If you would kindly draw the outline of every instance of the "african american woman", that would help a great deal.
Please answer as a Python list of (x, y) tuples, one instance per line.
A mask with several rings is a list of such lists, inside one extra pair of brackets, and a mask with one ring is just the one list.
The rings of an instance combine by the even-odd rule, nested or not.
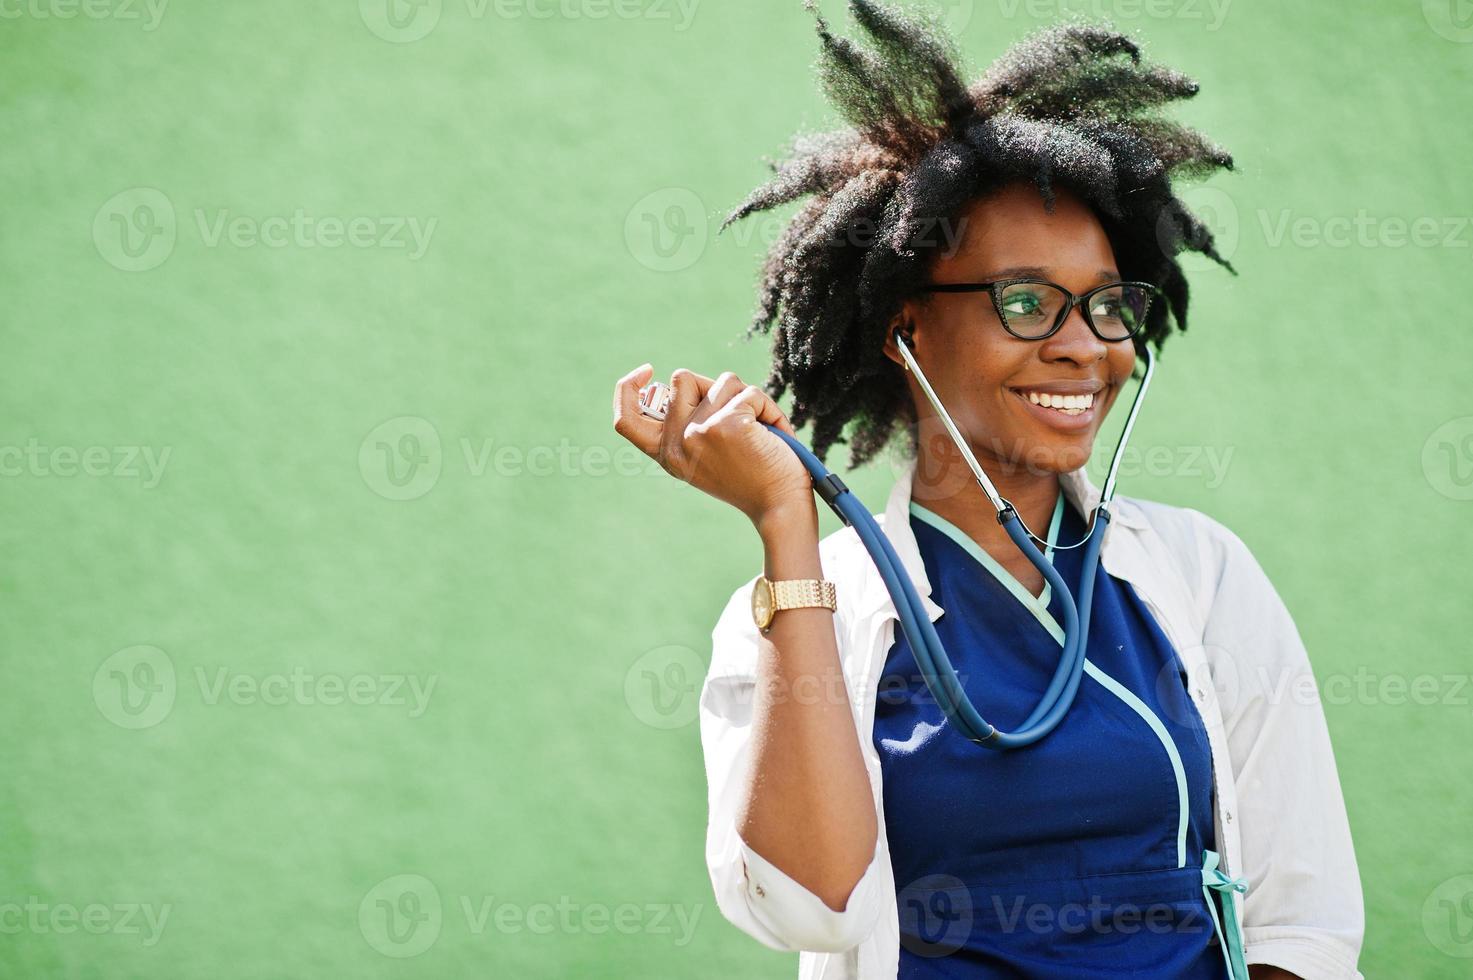
[[(850, 0), (868, 45), (835, 35), (819, 16), (820, 80), (848, 126), (801, 139), (727, 222), (810, 195), (766, 258), (753, 332), (777, 326), (766, 385), (675, 370), (664, 420), (638, 411), (648, 363), (617, 382), (614, 428), (680, 479), (743, 511), (764, 546), (764, 570), (734, 592), (717, 622), (699, 710), (710, 800), (706, 858), (720, 910), (767, 947), (800, 952), (801, 978), (1357, 978), (1364, 917), (1357, 865), (1326, 724), (1319, 702), (1283, 693), (1314, 678), (1293, 620), (1254, 557), (1235, 534), (1200, 512), (1120, 495), (1103, 526), (1082, 679), (1063, 721), (1034, 744), (1000, 751), (965, 738), (929, 691), (890, 594), (852, 526), (820, 538), (813, 481), (793, 451), (761, 422), (790, 434), (808, 424), (816, 455), (845, 442), (853, 469), (896, 442), (899, 475), (880, 520), (969, 696), (1001, 730), (1023, 723), (1060, 661), (1064, 599), (1007, 535), (898, 346), (904, 343), (986, 475), (1034, 533), (1066, 586), (1077, 592), (1100, 492), (1084, 471), (1105, 418), (1138, 376), (1141, 357), (1187, 323), (1188, 287), (1177, 256), (1195, 250), (1230, 270), (1203, 224), (1176, 197), (1172, 182), (1232, 167), (1228, 153), (1159, 111), (1198, 90), (1191, 78), (1143, 61), (1134, 42), (1106, 27), (1071, 21), (1019, 42), (973, 84), (963, 82), (952, 42), (932, 23), (868, 0)], [(791, 393), (791, 419), (776, 403)], [(769, 603), (754, 615), (754, 589)]]

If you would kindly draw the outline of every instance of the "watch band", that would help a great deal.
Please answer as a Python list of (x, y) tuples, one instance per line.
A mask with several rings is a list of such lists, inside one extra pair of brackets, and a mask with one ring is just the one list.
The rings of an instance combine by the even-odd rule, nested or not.
[(777, 612), (787, 609), (810, 608), (825, 608), (837, 612), (837, 599), (835, 584), (826, 580), (806, 579), (772, 581), (763, 576), (759, 576), (752, 588), (752, 613), (755, 624), (762, 633), (767, 633)]
[(772, 591), (774, 612), (788, 609), (822, 607), (833, 611), (837, 610), (836, 586), (828, 580), (802, 579), (797, 580), (769, 581)]

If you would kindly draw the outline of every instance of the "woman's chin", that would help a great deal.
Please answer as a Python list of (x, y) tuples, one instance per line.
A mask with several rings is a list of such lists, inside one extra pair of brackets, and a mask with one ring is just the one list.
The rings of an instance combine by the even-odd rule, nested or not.
[(1050, 439), (1036, 442), (1026, 451), (1023, 461), (1029, 472), (1039, 475), (1058, 475), (1074, 471), (1088, 463), (1093, 445), (1092, 436), (1078, 439)]

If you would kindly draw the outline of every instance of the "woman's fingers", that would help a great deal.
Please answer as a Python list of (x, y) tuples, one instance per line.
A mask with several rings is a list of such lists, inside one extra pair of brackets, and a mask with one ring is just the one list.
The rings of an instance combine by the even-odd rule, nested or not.
[(706, 392), (713, 383), (711, 379), (682, 368), (672, 372), (670, 385), (672, 389), (671, 403), (665, 420), (661, 438), (663, 458), (672, 462), (684, 462), (684, 436), (685, 430)]
[(717, 412), (742, 391), (743, 384), (734, 372), (727, 371), (719, 375), (706, 391), (701, 405), (691, 420), (695, 422), (703, 421)]
[(754, 385), (749, 385), (744, 393), (750, 398), (756, 399), (760, 407), (757, 414), (758, 421), (771, 424), (791, 435), (796, 436), (796, 432), (790, 421), (777, 404), (765, 391)]
[(615, 387), (613, 399), (613, 424), (615, 431), (648, 455), (655, 457), (659, 449), (663, 427), (660, 421), (641, 412), (638, 403), (638, 392), (649, 380), (653, 372), (652, 365), (646, 363), (620, 378)]
[(672, 373), (670, 383), (672, 394), (666, 417), (663, 421), (644, 415), (639, 409), (638, 392), (652, 377), (652, 366), (645, 363), (616, 382), (614, 397), (614, 429), (648, 455), (660, 461), (672, 474), (687, 480), (694, 461), (689, 459), (691, 426), (704, 431), (712, 422), (736, 412), (750, 414), (759, 421), (796, 435), (793, 426), (773, 399), (758, 386), (744, 384), (734, 372), (724, 372), (715, 379), (681, 368)]
[(750, 412), (757, 421), (772, 425), (792, 435), (797, 435), (790, 422), (777, 404), (764, 390), (755, 385), (745, 385), (734, 392), (725, 403), (723, 414), (731, 412), (742, 411)]
[(773, 399), (761, 388), (743, 383), (734, 372), (724, 372), (714, 380), (682, 368), (671, 373), (667, 414), (663, 421), (641, 413), (638, 391), (651, 381), (651, 365), (645, 363), (616, 382), (614, 398), (614, 428), (657, 462), (668, 474), (736, 507), (749, 516), (765, 513), (775, 503), (811, 495), (811, 480), (801, 462), (767, 433), (759, 433), (751, 423), (753, 419), (793, 436), (794, 428)]

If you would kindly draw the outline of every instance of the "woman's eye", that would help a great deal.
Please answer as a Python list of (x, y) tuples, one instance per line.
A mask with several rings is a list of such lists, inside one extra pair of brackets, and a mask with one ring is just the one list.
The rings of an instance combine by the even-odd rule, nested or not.
[(1010, 316), (1035, 315), (1041, 311), (1042, 304), (1036, 296), (1025, 294), (1015, 294), (1007, 297), (1003, 304), (1003, 311)]

